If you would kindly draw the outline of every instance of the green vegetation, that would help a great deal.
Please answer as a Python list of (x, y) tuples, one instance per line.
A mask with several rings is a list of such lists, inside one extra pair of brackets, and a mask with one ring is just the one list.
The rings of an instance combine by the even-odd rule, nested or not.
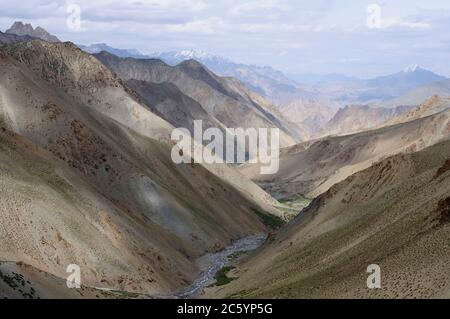
[(300, 209), (300, 210), (308, 206), (311, 202), (311, 200), (301, 195), (298, 195), (292, 198), (280, 199), (279, 202), (288, 207), (294, 209)]
[(266, 213), (264, 213), (254, 208), (251, 208), (255, 214), (257, 214), (260, 219), (263, 223), (265, 225), (273, 229), (277, 229), (281, 227), (287, 223), (284, 220), (279, 217)]
[(284, 213), (283, 219), (287, 221), (289, 221), (296, 217), (299, 213), (311, 203), (311, 200), (301, 195), (297, 195), (297, 196), (290, 198), (280, 199), (279, 202), (282, 205), (276, 205), (275, 208), (276, 208)]
[(235, 268), (236, 267), (225, 266), (227, 267), (224, 267), (217, 272), (215, 276), (216, 284), (214, 285), (218, 286), (222, 286), (227, 284), (234, 280), (234, 278), (230, 278), (227, 276), (228, 272)]

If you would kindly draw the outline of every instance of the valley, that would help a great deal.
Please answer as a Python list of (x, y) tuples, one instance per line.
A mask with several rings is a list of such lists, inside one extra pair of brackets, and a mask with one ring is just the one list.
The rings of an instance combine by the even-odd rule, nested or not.
[[(19, 299), (52, 298), (86, 299), (323, 298), (450, 298), (450, 278), (447, 271), (450, 264), (450, 100), (449, 79), (419, 66), (367, 79), (337, 75), (288, 76), (273, 67), (244, 64), (204, 52), (188, 50), (144, 54), (135, 49), (119, 49), (106, 44), (76, 45), (28, 23), (16, 22), (0, 36), (0, 297)], [(379, 290), (367, 287), (367, 266), (379, 265), (383, 279)], [(80, 289), (67, 288), (68, 265), (80, 267)], [(236, 132), (275, 132), (258, 143), (258, 152), (253, 152), (252, 135), (236, 137)], [(210, 152), (216, 138), (224, 150), (232, 146), (232, 152)], [(186, 150), (174, 136), (185, 128)], [(209, 151), (214, 161), (202, 160)]]

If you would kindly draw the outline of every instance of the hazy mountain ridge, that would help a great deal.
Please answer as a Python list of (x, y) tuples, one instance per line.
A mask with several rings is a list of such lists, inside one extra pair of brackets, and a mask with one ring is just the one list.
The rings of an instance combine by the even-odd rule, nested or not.
[(155, 83), (161, 83), (168, 82), (173, 84), (185, 94), (196, 101), (212, 116), (226, 127), (239, 128), (279, 127), (281, 131), (281, 145), (292, 145), (295, 137), (299, 140), (295, 127), (291, 127), (290, 123), (274, 114), (265, 106), (256, 102), (245, 88), (228, 78), (221, 78), (212, 73), (199, 63), (193, 60), (185, 61), (174, 67), (168, 65), (158, 59), (145, 59), (120, 58), (105, 52), (95, 55), (97, 58), (125, 81), (132, 80), (145, 81)]
[(393, 108), (371, 107), (367, 105), (351, 105), (340, 109), (334, 116), (334, 117), (323, 126), (316, 136), (316, 137), (320, 137), (332, 135), (339, 135), (352, 133), (354, 132), (368, 130), (376, 127), (399, 115), (407, 112), (413, 108), (410, 106), (400, 106)]
[(49, 33), (44, 29), (40, 27), (33, 28), (31, 24), (25, 24), (21, 22), (16, 21), (9, 29), (4, 32), (8, 34), (13, 34), (21, 36), (28, 36), (50, 42), (61, 42), (56, 36), (52, 35)]

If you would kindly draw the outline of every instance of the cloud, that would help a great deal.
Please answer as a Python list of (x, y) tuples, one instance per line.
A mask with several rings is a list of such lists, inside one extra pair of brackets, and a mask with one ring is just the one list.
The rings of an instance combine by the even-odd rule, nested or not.
[[(135, 48), (144, 52), (188, 49), (193, 48), (206, 50), (241, 62), (268, 65), (276, 65), (288, 71), (323, 72), (342, 72), (362, 76), (376, 72), (385, 73), (396, 68), (403, 68), (404, 64), (438, 65), (447, 70), (448, 52), (450, 48), (450, 2), (439, 0), (406, 0), (386, 1), (382, 6), (380, 29), (369, 29), (365, 23), (368, 17), (367, 6), (375, 0), (350, 0), (346, 1), (328, 0), (124, 0), (26, 0), (19, 1), (0, 0), (0, 26), (5, 30), (16, 20), (42, 26), (62, 39), (84, 44), (103, 42), (122, 48)], [(77, 32), (67, 29), (67, 3), (78, 3), (81, 8), (82, 31)], [(364, 57), (364, 63), (357, 61), (359, 57)]]
[(199, 20), (191, 21), (186, 23), (180, 24), (170, 24), (166, 26), (167, 31), (177, 33), (205, 34), (216, 34), (224, 32), (229, 27), (225, 21), (219, 18), (215, 17), (211, 17), (211, 18)]

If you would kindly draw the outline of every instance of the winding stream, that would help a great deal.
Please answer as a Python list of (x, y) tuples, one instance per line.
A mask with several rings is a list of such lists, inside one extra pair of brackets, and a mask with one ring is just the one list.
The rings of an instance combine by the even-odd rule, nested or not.
[(184, 289), (175, 295), (176, 298), (192, 298), (199, 295), (207, 285), (211, 284), (215, 281), (214, 277), (218, 271), (227, 266), (233, 266), (247, 252), (253, 251), (262, 245), (266, 239), (268, 235), (256, 235), (252, 236), (246, 237), (235, 242), (230, 246), (219, 252), (205, 255), (198, 259), (198, 263), (202, 271), (201, 275), (191, 286)]

